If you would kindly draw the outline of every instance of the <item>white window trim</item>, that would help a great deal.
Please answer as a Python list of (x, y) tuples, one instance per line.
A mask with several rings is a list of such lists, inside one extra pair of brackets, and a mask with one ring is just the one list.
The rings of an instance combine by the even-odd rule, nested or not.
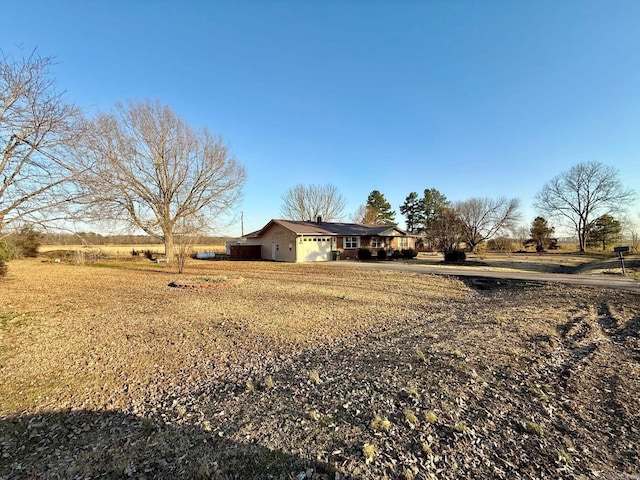
[[(360, 247), (360, 237), (358, 236), (345, 236), (343, 239), (343, 248), (346, 249), (356, 249)], [(353, 246), (347, 247), (347, 239), (355, 239), (356, 246), (354, 248)], [(348, 243), (352, 243), (354, 242), (350, 242)]]
[[(371, 240), (371, 248), (379, 249), (384, 248), (385, 244), (384, 238), (380, 237), (372, 237)], [(374, 247), (374, 241), (376, 245)]]

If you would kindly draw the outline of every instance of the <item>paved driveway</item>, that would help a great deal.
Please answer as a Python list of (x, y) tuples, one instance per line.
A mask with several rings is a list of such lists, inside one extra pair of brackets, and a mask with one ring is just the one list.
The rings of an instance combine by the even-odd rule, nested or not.
[(640, 293), (640, 281), (632, 278), (612, 275), (561, 274), (494, 270), (489, 267), (459, 267), (437, 266), (399, 262), (377, 262), (340, 261), (326, 263), (332, 265), (347, 265), (359, 268), (369, 268), (383, 270), (390, 270), (462, 277), (473, 277), (548, 282), (564, 283), (575, 285), (636, 291)]

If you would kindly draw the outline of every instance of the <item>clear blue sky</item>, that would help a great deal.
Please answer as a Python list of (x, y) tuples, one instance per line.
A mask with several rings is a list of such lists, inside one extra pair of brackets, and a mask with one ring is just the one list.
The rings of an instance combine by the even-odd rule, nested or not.
[[(618, 167), (626, 185), (640, 191), (640, 1), (474, 1), (224, 1), (0, 1), (3, 20), (0, 29), (0, 48), (14, 54), (17, 46), (58, 57), (53, 72), (61, 89), (89, 115), (110, 108), (119, 100), (152, 98), (167, 104), (194, 127), (206, 126), (223, 137), (249, 174), (238, 212), (243, 210), (245, 233), (262, 227), (270, 218), (279, 218), (283, 192), (297, 184), (335, 184), (347, 199), (346, 217), (350, 217), (373, 189), (381, 190), (399, 215), (398, 208), (409, 193), (435, 187), (453, 201), (476, 196), (521, 198), (527, 224), (534, 220), (533, 195), (552, 177), (579, 162), (593, 160)], [(240, 221), (219, 233), (240, 235)], [(636, 221), (640, 210), (637, 203), (630, 212)]]

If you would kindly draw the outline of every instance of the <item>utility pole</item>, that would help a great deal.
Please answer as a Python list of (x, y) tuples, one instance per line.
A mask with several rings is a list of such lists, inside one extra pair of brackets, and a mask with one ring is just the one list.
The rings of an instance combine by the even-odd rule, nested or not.
[(241, 236), (244, 236), (244, 232), (243, 219), (243, 212), (241, 212)]

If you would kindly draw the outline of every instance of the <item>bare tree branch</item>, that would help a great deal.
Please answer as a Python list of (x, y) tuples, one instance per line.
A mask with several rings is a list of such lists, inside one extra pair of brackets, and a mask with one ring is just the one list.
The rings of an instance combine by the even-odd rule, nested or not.
[(281, 214), (286, 218), (294, 220), (310, 220), (315, 221), (319, 216), (324, 221), (328, 222), (340, 220), (342, 217), (346, 201), (334, 185), (328, 184), (323, 186), (319, 185), (311, 185), (307, 186), (299, 184), (291, 188), (282, 196), (283, 204), (281, 208)]
[(75, 173), (72, 149), (82, 135), (79, 127), (80, 111), (75, 105), (66, 103), (56, 89), (48, 70), (53, 60), (49, 57), (40, 57), (34, 52), (29, 56), (17, 60), (3, 54), (0, 64), (0, 232), (10, 224), (21, 222), (45, 223), (48, 216), (52, 216), (54, 211), (60, 212), (61, 208), (74, 197), (70, 181)]
[(591, 220), (594, 216), (614, 213), (619, 214), (625, 212), (625, 205), (629, 204), (635, 197), (635, 191), (624, 187), (619, 179), (618, 171), (614, 168), (597, 162), (583, 162), (558, 175), (548, 182), (536, 196), (534, 206), (550, 216), (562, 219), (575, 230), (578, 236), (580, 252), (584, 252), (588, 235), (588, 231)]
[(87, 211), (92, 218), (124, 220), (151, 236), (164, 242), (168, 261), (172, 260), (174, 253), (174, 238), (180, 225), (211, 225), (220, 213), (224, 213), (240, 200), (242, 187), (246, 176), (244, 168), (231, 156), (219, 137), (215, 137), (206, 129), (194, 131), (168, 107), (156, 102), (146, 101), (142, 102), (130, 101), (126, 105), (118, 104), (113, 113), (98, 115), (91, 125), (92, 135), (85, 146), (86, 172), (82, 177), (82, 184), (87, 194)]
[(471, 250), (475, 251), (478, 244), (493, 237), (502, 231), (512, 229), (519, 218), (520, 201), (516, 198), (508, 199), (504, 196), (497, 199), (485, 198), (472, 198), (455, 204), (454, 209), (462, 227), (462, 238)]

